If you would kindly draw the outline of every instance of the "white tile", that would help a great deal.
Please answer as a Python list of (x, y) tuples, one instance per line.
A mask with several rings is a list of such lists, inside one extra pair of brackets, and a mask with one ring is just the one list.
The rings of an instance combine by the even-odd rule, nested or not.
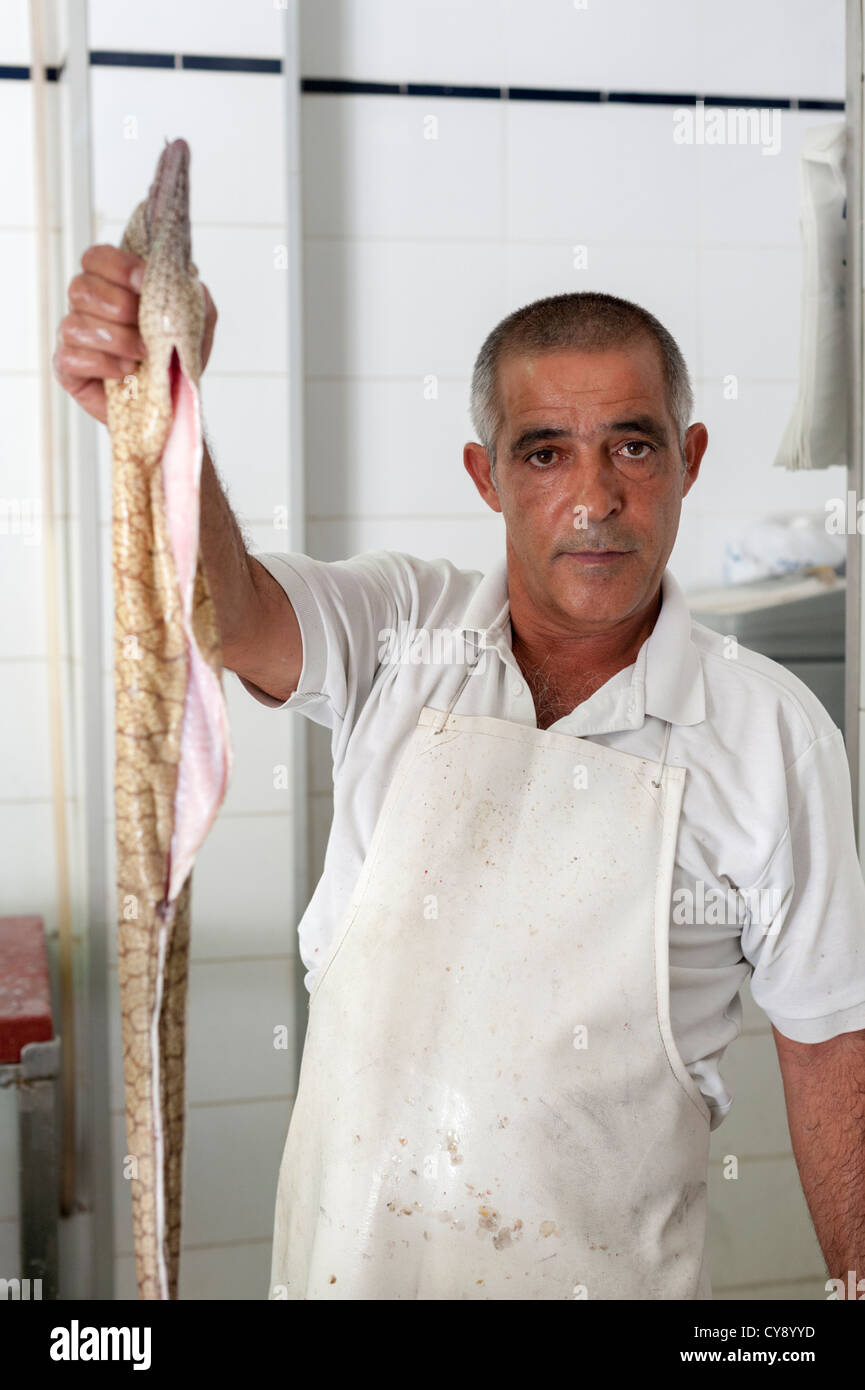
[(192, 958), (249, 955), (293, 956), (297, 954), (297, 925), (302, 911), (294, 904), (293, 825), (290, 815), (226, 817), (215, 824), (196, 861), (194, 884), (196, 923)]
[(500, 516), (490, 512), (490, 520), (465, 520), (458, 518), (425, 520), (421, 518), (364, 518), (309, 524), (308, 553), (324, 560), (343, 559), (375, 549), (390, 549), (430, 559), (445, 557), (462, 569), (486, 571), (504, 551), (504, 527)]
[(702, 581), (699, 577), (704, 573), (704, 559), (701, 548), (701, 537), (699, 523), (695, 524), (693, 512), (686, 497), (683, 503), (683, 507), (676, 539), (667, 564), (687, 595), (690, 588), (698, 586)]
[[(5, 659), (38, 658), (46, 655), (44, 599), (44, 544), (35, 544), (36, 532), (30, 535), (19, 529), (17, 534), (10, 528), (17, 527), (17, 516), (25, 518), (28, 514), (6, 512), (5, 524), (11, 531), (3, 533), (4, 521), (0, 515), (0, 593), (15, 597), (15, 601), (4, 603), (0, 609), (0, 651)], [(11, 499), (7, 496), (2, 501), (8, 506)], [(44, 536), (44, 530), (40, 521), (39, 533)], [(36, 520), (32, 511), (29, 518)]]
[(627, 91), (693, 91), (692, 75), (696, 56), (696, 8), (692, 0), (655, 0), (649, 7), (638, 0), (607, 0), (577, 5), (571, 0), (533, 0), (530, 6), (519, 0), (507, 0), (504, 16), (507, 39), (507, 81), (509, 85)]
[(29, 65), (31, 48), (30, 41), (29, 5), (27, 0), (5, 0), (3, 11), (3, 22), (0, 34), (0, 65)]
[[(190, 968), (190, 1014), (188, 1092), (190, 1102), (272, 1097), (293, 1094), (296, 1081), (296, 1061), (293, 1044), (295, 995), (292, 958), (195, 965)], [(274, 1047), (275, 1029), (287, 1029), (289, 1047), (285, 1051)]]
[(796, 383), (769, 383), (745, 379), (740, 381), (738, 398), (726, 401), (720, 382), (696, 382), (694, 419), (703, 421), (708, 431), (709, 441), (699, 475), (685, 503), (706, 512), (723, 513), (732, 508), (753, 513), (754, 519), (770, 513), (816, 512), (825, 517), (825, 500), (846, 495), (846, 470), (839, 466), (823, 470), (789, 470), (774, 467), (774, 458), (796, 398)]
[(699, 345), (693, 369), (696, 376), (721, 378), (730, 375), (775, 381), (798, 379), (800, 310), (800, 251), (791, 247), (705, 247), (700, 250), (699, 285), (697, 300)]
[(223, 674), (223, 690), (226, 699), (234, 759), (229, 785), (220, 815), (237, 816), (266, 813), (288, 815), (292, 810), (291, 728), (287, 721), (265, 717), (271, 712), (253, 700), (231, 672)]
[[(0, 478), (0, 496), (7, 500), (16, 499), (21, 517), (35, 517), (42, 498), (42, 466), (41, 462), (42, 430), (39, 398), (39, 380), (34, 363), (32, 374), (14, 370), (0, 371)], [(35, 312), (35, 306), (31, 304), (27, 312)]]
[(184, 0), (180, 6), (173, 0), (149, 0), (146, 6), (117, 5), (116, 0), (90, 0), (88, 7), (89, 48), (106, 50), (230, 55), (252, 57), (281, 57), (285, 12), (273, 4), (273, 0), (245, 0), (241, 5), (235, 0)]
[(788, 1155), (792, 1153), (788, 1127), (782, 1080), (774, 1040), (769, 1032), (757, 1035), (749, 1034), (736, 1038), (726, 1051), (721, 1063), (721, 1072), (734, 1099), (732, 1107), (722, 1124), (712, 1135), (711, 1154), (713, 1159), (722, 1160), (726, 1154), (735, 1154), (742, 1160), (749, 1157)]
[(305, 310), (306, 372), (313, 376), (391, 376), (419, 378), (428, 375), (467, 377), (484, 337), (507, 310), (505, 247), (493, 243), (348, 241), (305, 241)]
[[(181, 1266), (197, 1247), (211, 1247), (226, 1242), (267, 1241), (272, 1239), (274, 1206), (279, 1166), (291, 1112), (290, 1097), (257, 1103), (189, 1107), (185, 1142)], [(132, 1253), (131, 1194), (127, 1181), (120, 1176), (126, 1147), (124, 1116), (115, 1114), (112, 1119), (114, 1163), (115, 1251), (119, 1256)]]
[(247, 543), (248, 553), (252, 554), (261, 553), (290, 553), (289, 534), (288, 527), (282, 524), (282, 518), (278, 518), (278, 524), (272, 525), (253, 522), (244, 525), (244, 533)]
[(709, 1216), (707, 1246), (713, 1285), (732, 1286), (818, 1278), (825, 1283), (824, 1264), (802, 1190), (795, 1162), (792, 1157), (773, 1160), (740, 1160), (737, 1178), (724, 1179), (720, 1165), (710, 1165), (709, 1188)]
[(513, 244), (508, 248), (509, 275), (508, 304), (511, 309), (549, 295), (587, 290), (608, 293), (637, 303), (658, 318), (676, 340), (690, 368), (694, 373), (698, 329), (695, 296), (697, 281), (697, 253), (695, 248), (668, 246), (621, 245), (606, 243), (590, 247), (586, 269), (575, 269), (572, 243), (563, 243)]
[(816, 6), (809, 0), (763, 0), (757, 7), (747, 0), (729, 0), (722, 8), (707, 0), (700, 0), (696, 10), (698, 43), (695, 77), (697, 91), (731, 95), (804, 97), (843, 100), (845, 95), (844, 62), (845, 34), (845, 0), (827, 0)]
[(37, 248), (35, 231), (7, 230), (0, 228), (0, 301), (3, 305), (6, 322), (15, 324), (15, 332), (0, 336), (0, 372), (35, 372), (38, 368), (37, 326), (38, 322), (37, 272), (38, 268)]
[(39, 660), (26, 661), (6, 660), (0, 667), (3, 679), (2, 716), (0, 723), (0, 767), (2, 771), (0, 794), (4, 800), (50, 798), (52, 790), (49, 730), (48, 664)]
[(334, 96), (306, 94), (302, 101), (303, 224), (307, 236), (453, 237), (494, 239), (502, 234), (504, 211), (504, 145), (506, 110), (503, 102), (432, 98), (402, 99), (391, 96)]
[(461, 0), (329, 0), (300, 0), (301, 70), (304, 76), (399, 82), (425, 82), (501, 85), (504, 80), (505, 48), (501, 0), (474, 0), (468, 6)]
[(463, 445), (476, 437), (468, 416), (469, 380), (417, 378), (413, 380), (310, 380), (306, 386), (305, 447), (307, 462), (307, 512), (316, 519), (362, 515), (484, 515), (487, 510), (463, 464)]
[(107, 67), (91, 67), (91, 96), (100, 116), (93, 128), (93, 182), (95, 215), (100, 221), (124, 223), (148, 192), (165, 141), (183, 137), (190, 146), (190, 207), (193, 224), (285, 223), (284, 86), (279, 75)]
[[(0, 224), (4, 227), (34, 227), (36, 223), (32, 116), (33, 112), (33, 96), (31, 82), (4, 79), (0, 84), (0, 129), (16, 132), (16, 138), (0, 142), (0, 179), (2, 179), (3, 197), (0, 201)], [(3, 21), (5, 29), (7, 15), (4, 9)], [(0, 57), (2, 64), (10, 60)]]
[[(286, 958), (190, 964), (187, 1024), (187, 1099), (189, 1104), (291, 1095), (295, 1084), (293, 960)], [(123, 1090), (120, 1001), (116, 967), (109, 969), (109, 1020), (111, 1051), (111, 1107), (119, 1112), (123, 1107)], [(284, 1050), (273, 1048), (274, 1029), (284, 1027), (288, 1030), (289, 1048)]]
[(217, 473), (227, 489), (229, 504), (243, 523), (252, 520), (272, 523), (275, 515), (287, 514), (290, 462), (288, 451), (289, 406), (288, 401), (289, 377), (219, 376), (208, 368), (202, 379), (202, 405), (206, 431)]
[(287, 372), (287, 277), (283, 267), (285, 234), (283, 228), (227, 228), (205, 227), (197, 232), (195, 258), (202, 278), (209, 288), (219, 315), (209, 367), (216, 373), (235, 371), (254, 376), (276, 373), (284, 376)]
[[(759, 144), (723, 143), (694, 146), (698, 171), (696, 190), (700, 242), (713, 245), (752, 247), (781, 246), (800, 250), (800, 179), (802, 139), (807, 131), (839, 122), (842, 113), (776, 110), (776, 116), (764, 111), (762, 119), (765, 123), (759, 130)], [(794, 293), (798, 293), (799, 274), (797, 269)], [(777, 153), (763, 153), (764, 149), (777, 149)]]
[(325, 856), (333, 818), (333, 792), (314, 793), (310, 798), (309, 816), (310, 820), (309, 860), (310, 878), (313, 884), (317, 883), (323, 872)]
[(310, 721), (308, 744), (309, 752), (309, 789), (311, 794), (320, 793), (332, 796), (333, 788), (331, 741), (331, 730)]
[(179, 1295), (182, 1300), (263, 1300), (268, 1297), (272, 1250), (272, 1236), (253, 1242), (187, 1250), (183, 1254), (179, 1287)]
[(690, 246), (697, 236), (697, 147), (673, 143), (672, 107), (512, 102), (507, 105), (507, 222), (503, 229), (511, 238), (544, 241), (562, 239), (594, 250), (612, 244)]
[(47, 800), (32, 802), (0, 802), (0, 881), (3, 897), (3, 913), (8, 914), (35, 914), (43, 917), (46, 932), (55, 931), (57, 926), (56, 897), (57, 886), (53, 804)]

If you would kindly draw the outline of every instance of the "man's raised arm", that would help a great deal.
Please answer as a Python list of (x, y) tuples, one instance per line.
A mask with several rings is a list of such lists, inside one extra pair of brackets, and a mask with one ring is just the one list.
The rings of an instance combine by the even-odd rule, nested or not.
[[(295, 612), (285, 592), (260, 563), (247, 553), (237, 522), (220, 485), (205, 442), (200, 483), (200, 547), (221, 633), (223, 665), (283, 702), (297, 688), (303, 664), (302, 638)], [(57, 381), (88, 414), (105, 424), (107, 419), (104, 379), (120, 379), (134, 371), (146, 348), (138, 332), (138, 309), (144, 260), (107, 243), (89, 247), (81, 257), (82, 272), (71, 279), (68, 290), (69, 311), (59, 326), (52, 367)], [(202, 372), (210, 355), (217, 316), (215, 305), (205, 285), (205, 317), (201, 356)]]

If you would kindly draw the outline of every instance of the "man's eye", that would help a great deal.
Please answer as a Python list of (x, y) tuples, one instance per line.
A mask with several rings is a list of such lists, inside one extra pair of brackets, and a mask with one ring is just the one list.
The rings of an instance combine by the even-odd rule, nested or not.
[(640, 462), (648, 458), (649, 453), (655, 452), (654, 447), (644, 441), (635, 441), (627, 441), (622, 447), (628, 449), (634, 447), (647, 450), (648, 452), (644, 454), (637, 454), (629, 453), (624, 456), (631, 460)]
[(534, 459), (541, 459), (542, 455), (548, 456), (547, 461), (541, 460), (540, 466), (544, 467), (549, 465), (550, 460), (549, 456), (554, 456), (557, 451), (549, 447), (544, 449), (536, 450), (533, 454), (529, 455), (527, 461)]

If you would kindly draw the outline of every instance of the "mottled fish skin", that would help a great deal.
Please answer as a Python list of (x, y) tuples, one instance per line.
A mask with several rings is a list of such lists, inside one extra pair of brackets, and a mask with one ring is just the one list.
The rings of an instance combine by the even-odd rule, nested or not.
[(147, 260), (139, 307), (139, 330), (149, 352), (132, 377), (105, 383), (113, 462), (113, 572), (115, 619), (115, 799), (118, 908), (118, 968), (121, 1002), (128, 1156), (139, 1299), (176, 1299), (179, 1273), (185, 1094), (185, 1026), (192, 861), (223, 800), (233, 760), (221, 680), (221, 641), (198, 545), (198, 489), (201, 461), (200, 350), (204, 316), (204, 293), (190, 256), (188, 145), (177, 139), (163, 149), (149, 196), (133, 212), (120, 245)]

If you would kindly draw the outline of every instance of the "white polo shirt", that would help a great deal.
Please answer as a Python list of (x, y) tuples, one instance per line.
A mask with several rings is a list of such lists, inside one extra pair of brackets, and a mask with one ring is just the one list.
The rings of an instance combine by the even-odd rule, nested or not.
[[(658, 620), (633, 661), (551, 728), (650, 759), (660, 759), (666, 722), (672, 722), (666, 762), (686, 769), (672, 888), (669, 947), (671, 1024), (679, 1052), (712, 1111), (712, 1129), (721, 1123), (733, 1100), (718, 1068), (725, 1049), (741, 1030), (740, 989), (750, 974), (753, 997), (782, 1034), (800, 1042), (818, 1042), (865, 1026), (865, 887), (855, 847), (850, 778), (843, 736), (815, 695), (787, 669), (692, 620), (681, 587), (667, 568)], [(308, 990), (325, 959), (361, 869), (392, 773), (423, 707), (447, 708), (465, 674), (464, 654), (480, 639), (488, 652), (460, 695), (459, 714), (493, 716), (536, 727), (534, 700), (512, 653), (505, 557), (485, 575), (398, 552), (374, 551), (339, 562), (322, 562), (301, 554), (256, 556), (286, 591), (296, 613), (303, 640), (303, 666), (298, 689), (282, 705), (245, 679), (243, 685), (264, 705), (298, 710), (331, 730), (335, 806), (323, 873), (298, 927)]]

